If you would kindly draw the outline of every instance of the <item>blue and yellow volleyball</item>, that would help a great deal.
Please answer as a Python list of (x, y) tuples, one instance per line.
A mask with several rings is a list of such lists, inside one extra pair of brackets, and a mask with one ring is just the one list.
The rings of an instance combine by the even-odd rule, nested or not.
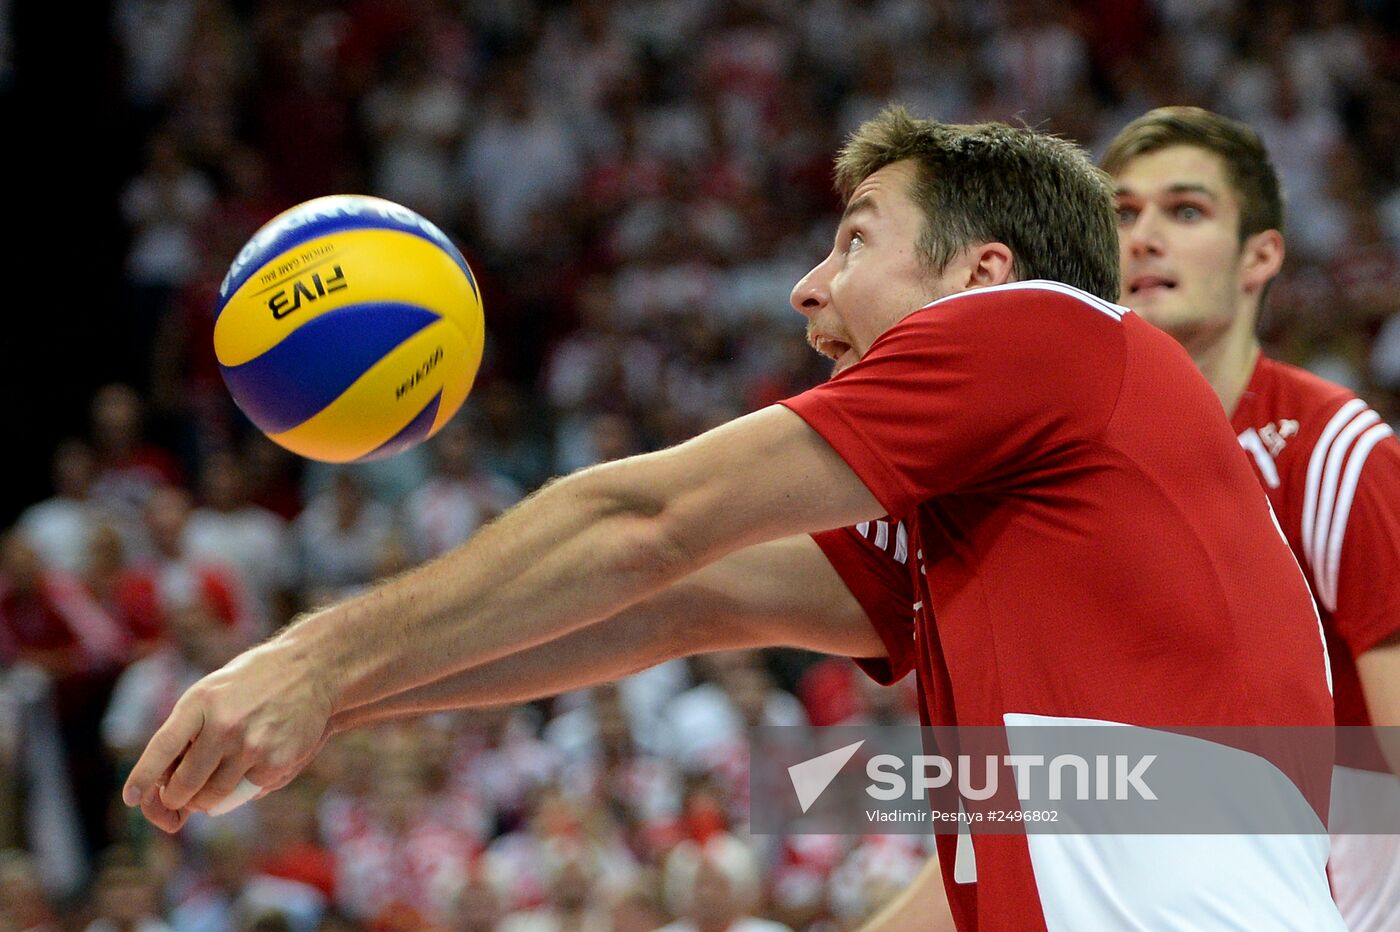
[(257, 231), (238, 254), (221, 286), (214, 330), (215, 351), (227, 387), (240, 410), (273, 441), (305, 458), (338, 463), (377, 459), (396, 454), (434, 435), (458, 410), (469, 393), (480, 363), (484, 339), (483, 309), (477, 283), (461, 253), (437, 226), (403, 205), (368, 196), (336, 195), (310, 200), (278, 215)]

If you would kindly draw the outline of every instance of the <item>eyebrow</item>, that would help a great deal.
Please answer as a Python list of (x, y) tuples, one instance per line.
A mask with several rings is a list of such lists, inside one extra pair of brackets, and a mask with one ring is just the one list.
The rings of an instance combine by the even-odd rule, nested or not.
[(854, 199), (848, 203), (841, 218), (843, 222), (855, 213), (862, 211), (869, 211), (878, 213), (878, 206), (872, 195), (868, 194), (864, 194)]
[[(1212, 200), (1219, 200), (1216, 192), (1203, 184), (1191, 182), (1181, 182), (1169, 186), (1165, 189), (1165, 193), (1172, 194), (1200, 194)], [(1143, 196), (1121, 185), (1116, 187), (1114, 192), (1115, 196)]]

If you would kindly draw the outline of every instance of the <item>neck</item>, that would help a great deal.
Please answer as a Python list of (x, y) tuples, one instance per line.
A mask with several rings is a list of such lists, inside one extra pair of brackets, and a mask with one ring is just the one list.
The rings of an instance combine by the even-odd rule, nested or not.
[(1217, 339), (1182, 341), (1197, 367), (1214, 390), (1228, 416), (1232, 416), (1254, 370), (1261, 348), (1254, 331), (1255, 314), (1251, 313), (1236, 314), (1230, 325)]

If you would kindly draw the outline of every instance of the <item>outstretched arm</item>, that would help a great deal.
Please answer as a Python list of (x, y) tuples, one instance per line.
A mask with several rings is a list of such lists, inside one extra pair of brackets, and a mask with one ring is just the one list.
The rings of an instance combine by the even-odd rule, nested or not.
[(547, 643), (335, 715), (330, 722), (334, 732), (439, 710), (524, 702), (617, 679), (677, 656), (759, 646), (787, 646), (834, 654), (863, 657), (883, 656), (885, 649), (860, 606), (812, 539), (804, 535), (752, 547), (729, 555), (617, 615)]
[(797, 415), (776, 405), (737, 420), (672, 449), (595, 467), (548, 485), (446, 556), (301, 621), (197, 683), (182, 697), (129, 775), (123, 796), (163, 827), (179, 827), (186, 807), (209, 808), (245, 779), (269, 789), (285, 785), (318, 750), (333, 715), (558, 638), (621, 611), (726, 554), (761, 542), (879, 517), (885, 511), (842, 459)]

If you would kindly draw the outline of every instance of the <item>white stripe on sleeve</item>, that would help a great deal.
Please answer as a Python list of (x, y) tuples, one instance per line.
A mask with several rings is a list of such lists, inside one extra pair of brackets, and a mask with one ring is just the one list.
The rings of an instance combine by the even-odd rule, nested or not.
[(1379, 416), (1367, 407), (1354, 417), (1337, 436), (1328, 453), (1319, 490), (1317, 510), (1317, 523), (1314, 529), (1311, 560), (1314, 580), (1319, 580), (1325, 557), (1325, 550), (1335, 512), (1335, 506), (1343, 474), (1343, 468), (1350, 450), (1361, 433), (1380, 420)]
[(1319, 563), (1314, 550), (1314, 532), (1317, 521), (1319, 492), (1329, 451), (1338, 434), (1359, 411), (1366, 409), (1365, 403), (1359, 399), (1353, 399), (1342, 406), (1331, 418), (1322, 432), (1311, 453), (1306, 477), (1304, 506), (1301, 518), (1301, 543), (1309, 571)]
[(1329, 611), (1336, 611), (1337, 579), (1344, 536), (1349, 514), (1365, 461), (1374, 447), (1384, 438), (1393, 434), (1393, 430), (1387, 424), (1381, 423), (1370, 427), (1357, 441), (1347, 460), (1346, 468), (1342, 477), (1334, 513), (1331, 519), (1326, 552), (1319, 578), (1319, 599)]

